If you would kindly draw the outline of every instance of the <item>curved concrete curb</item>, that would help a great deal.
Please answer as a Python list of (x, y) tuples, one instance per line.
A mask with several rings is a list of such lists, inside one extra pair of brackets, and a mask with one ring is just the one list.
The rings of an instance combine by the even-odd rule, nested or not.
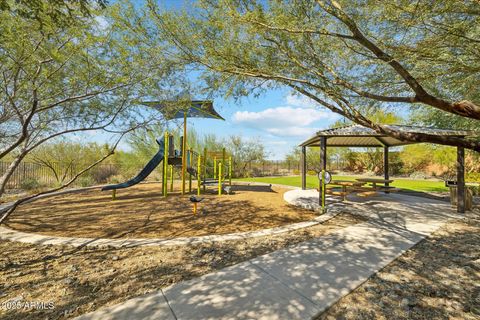
[[(284, 193), (284, 200), (291, 205), (314, 211), (320, 211), (319, 198), (319, 191), (312, 189), (302, 190), (298, 188)], [(326, 198), (328, 202), (327, 207), (331, 210), (338, 206), (345, 206), (339, 199), (327, 195)]]
[(331, 211), (312, 220), (289, 225), (255, 231), (242, 232), (219, 235), (213, 235), (190, 237), (182, 237), (169, 239), (167, 238), (143, 238), (121, 239), (95, 238), (81, 238), (50, 236), (23, 232), (0, 226), (0, 240), (7, 240), (25, 243), (43, 245), (67, 245), (76, 247), (87, 246), (94, 246), (99, 247), (106, 246), (119, 248), (124, 247), (153, 246), (169, 246), (193, 244), (247, 239), (252, 238), (271, 235), (275, 235), (292, 231), (316, 225), (324, 222), (336, 216), (339, 212)]
[[(331, 211), (312, 220), (278, 227), (254, 231), (242, 232), (219, 235), (212, 235), (191, 237), (167, 238), (143, 238), (121, 239), (95, 238), (85, 238), (67, 237), (51, 236), (17, 231), (6, 227), (0, 226), (0, 240), (6, 240), (39, 245), (65, 245), (77, 247), (87, 246), (94, 247), (113, 247), (118, 248), (127, 247), (150, 246), (170, 246), (181, 245), (216, 242), (238, 240), (243, 240), (251, 238), (280, 234), (316, 225), (324, 222), (336, 216), (339, 212), (334, 210), (329, 210)], [(53, 195), (55, 195), (73, 192), (78, 192), (100, 187), (99, 186), (63, 191)], [(285, 194), (299, 190), (299, 188), (280, 185), (273, 185), (275, 186), (284, 187), (292, 190), (285, 193), (284, 198)], [(261, 183), (246, 183), (254, 185), (266, 185)]]

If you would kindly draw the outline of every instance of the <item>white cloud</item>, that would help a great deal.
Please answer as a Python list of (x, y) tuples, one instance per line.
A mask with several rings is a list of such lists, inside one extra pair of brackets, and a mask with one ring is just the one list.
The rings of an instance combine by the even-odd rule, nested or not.
[(307, 126), (318, 120), (329, 118), (330, 116), (327, 112), (314, 109), (307, 109), (288, 107), (278, 107), (276, 108), (269, 108), (259, 112), (241, 111), (236, 112), (233, 116), (233, 121), (237, 123), (241, 123), (248, 126), (269, 128), (269, 127), (296, 126)]
[(233, 115), (232, 122), (250, 128), (263, 131), (266, 135), (271, 137), (294, 138), (295, 140), (304, 139), (312, 135), (317, 131), (328, 126), (340, 116), (328, 110), (324, 109), (317, 103), (313, 100), (303, 95), (297, 95), (291, 92), (284, 98), (284, 102), (280, 106), (268, 108), (261, 111), (238, 111)]
[(314, 128), (309, 127), (305, 127), (291, 126), (292, 127), (278, 128), (267, 128), (266, 131), (273, 135), (283, 137), (304, 137), (312, 135), (318, 130)]
[(334, 119), (335, 115), (331, 113), (316, 109), (287, 106), (283, 107), (269, 108), (259, 112), (247, 111), (238, 111), (233, 116), (233, 122), (239, 124), (255, 129), (261, 130), (269, 133), (275, 136), (284, 137), (306, 137), (311, 135), (319, 129), (309, 126), (318, 121)]

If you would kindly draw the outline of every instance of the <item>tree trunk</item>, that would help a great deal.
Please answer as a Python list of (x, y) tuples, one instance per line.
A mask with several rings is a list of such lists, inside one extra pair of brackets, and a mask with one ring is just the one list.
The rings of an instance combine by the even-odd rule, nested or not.
[(5, 191), (6, 186), (10, 178), (18, 167), (25, 156), (26, 155), (22, 153), (14, 159), (10, 164), (5, 172), (0, 178), (0, 198), (2, 197)]
[(396, 138), (400, 140), (417, 143), (429, 143), (467, 148), (475, 151), (480, 152), (480, 141), (476, 140), (470, 140), (460, 137), (452, 136), (434, 135), (421, 133), (409, 132), (403, 132), (391, 129), (385, 126), (381, 125), (372, 124), (367, 126), (373, 129), (377, 132), (383, 134)]

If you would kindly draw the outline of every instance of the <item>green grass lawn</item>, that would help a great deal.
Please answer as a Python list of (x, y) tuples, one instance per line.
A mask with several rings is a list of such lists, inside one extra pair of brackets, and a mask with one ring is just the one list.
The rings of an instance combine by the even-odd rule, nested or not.
[[(401, 189), (417, 191), (430, 192), (448, 191), (448, 188), (446, 188), (443, 181), (421, 180), (417, 180), (398, 178), (392, 178), (394, 183), (390, 185)], [(301, 179), (300, 176), (290, 176), (286, 177), (264, 177), (252, 178), (238, 179), (244, 181), (260, 182), (276, 184), (280, 184), (300, 187), (301, 183)], [(314, 188), (318, 187), (318, 178), (315, 176), (307, 176), (307, 188)], [(345, 180), (354, 180), (360, 176), (344, 176), (334, 175), (332, 179)]]

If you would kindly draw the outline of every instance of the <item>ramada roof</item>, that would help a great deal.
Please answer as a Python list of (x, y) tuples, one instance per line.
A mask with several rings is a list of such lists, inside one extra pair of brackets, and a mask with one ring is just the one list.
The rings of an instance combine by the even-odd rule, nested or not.
[[(370, 128), (359, 125), (351, 125), (348, 126), (323, 130), (317, 132), (314, 136), (300, 144), (300, 146), (320, 146), (320, 137), (327, 137), (327, 146), (358, 147), (369, 147), (400, 146), (414, 143), (415, 142), (406, 141), (380, 134)], [(472, 134), (472, 131), (443, 129), (401, 125), (385, 125), (393, 130), (409, 133), (419, 133), (432, 135), (464, 137)]]

